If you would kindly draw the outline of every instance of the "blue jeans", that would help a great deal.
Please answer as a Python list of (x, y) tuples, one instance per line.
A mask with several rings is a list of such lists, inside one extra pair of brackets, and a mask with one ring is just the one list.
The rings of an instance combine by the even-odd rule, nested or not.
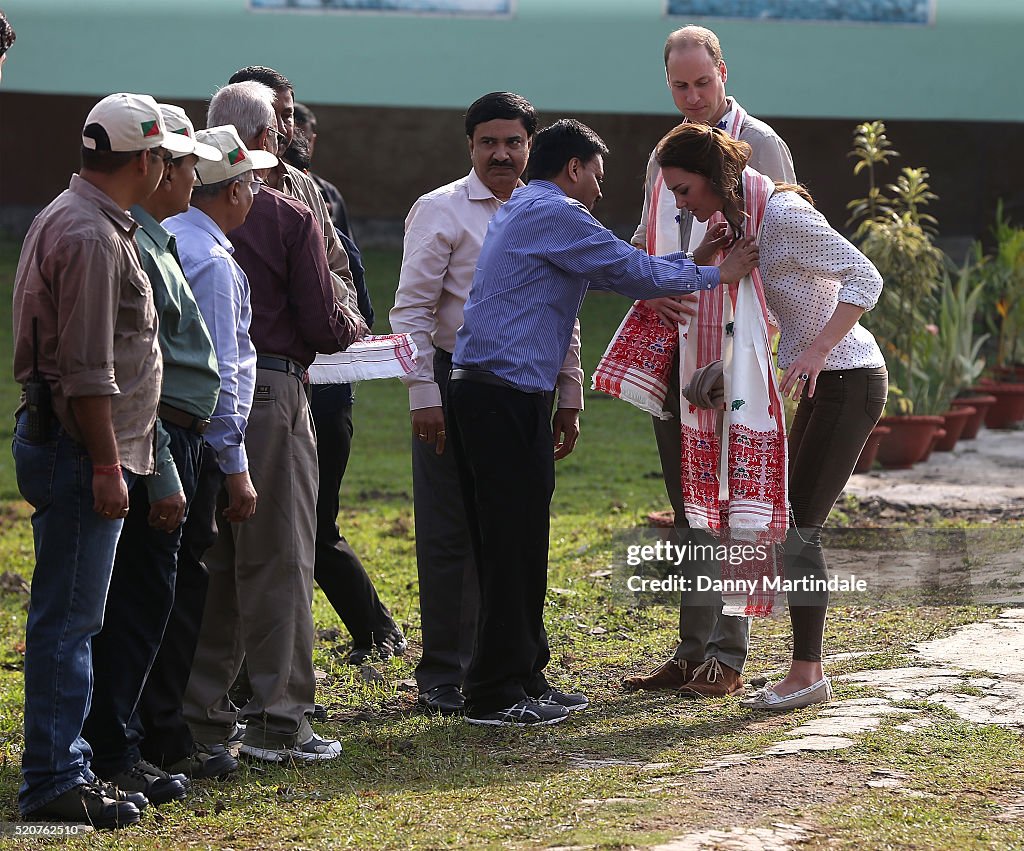
[[(32, 578), (25, 651), (25, 744), (22, 762), (23, 782), (18, 796), (21, 815), (28, 815), (75, 786), (94, 779), (89, 766), (92, 750), (80, 734), (90, 706), (92, 687), (91, 637), (100, 631), (121, 521), (103, 518), (93, 510), (92, 465), (85, 447), (72, 439), (57, 423), (46, 443), (32, 443), (24, 438), (25, 413), (19, 415), (12, 444), (19, 490), (35, 510), (32, 516), (36, 563)], [(134, 483), (134, 474), (124, 473), (129, 488)]]
[[(103, 630), (93, 638), (93, 670), (96, 683), (91, 709), (83, 727), (83, 734), (93, 749), (92, 769), (104, 779), (125, 771), (141, 759), (138, 745), (143, 735), (133, 720), (145, 682), (159, 651), (174, 601), (178, 553), (182, 532), (181, 527), (170, 533), (150, 527), (148, 520), (151, 506), (145, 478), (139, 478), (130, 492), (130, 506), (118, 543), (106, 605)], [(202, 449), (202, 437), (179, 426), (164, 422), (170, 449), (189, 508), (194, 495)]]

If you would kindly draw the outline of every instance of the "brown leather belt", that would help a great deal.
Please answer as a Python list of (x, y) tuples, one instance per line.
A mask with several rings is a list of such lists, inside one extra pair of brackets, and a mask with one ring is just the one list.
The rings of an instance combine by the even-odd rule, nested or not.
[(172, 406), (161, 402), (158, 409), (160, 419), (185, 429), (202, 436), (210, 426), (210, 419), (204, 419)]

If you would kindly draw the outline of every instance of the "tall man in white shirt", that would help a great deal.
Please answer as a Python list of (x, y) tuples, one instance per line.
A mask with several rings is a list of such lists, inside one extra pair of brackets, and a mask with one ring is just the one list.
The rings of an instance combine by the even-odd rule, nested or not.
[[(675, 105), (686, 120), (718, 126), (751, 146), (750, 167), (778, 181), (794, 183), (796, 179), (791, 154), (786, 144), (769, 125), (749, 115), (725, 91), (728, 72), (717, 35), (704, 27), (687, 26), (670, 33), (664, 48), (666, 80)], [(646, 675), (625, 677), (623, 684), (626, 689), (678, 689), (682, 695), (694, 697), (718, 697), (736, 693), (743, 687), (742, 674), (749, 642), (749, 618), (722, 616), (721, 607), (693, 597), (681, 600), (679, 628), (680, 641), (673, 657)], [(688, 532), (680, 481), (679, 360), (671, 375), (665, 404), (670, 420), (653, 419), (666, 488), (674, 513), (674, 523), (681, 536)], [(658, 211), (656, 186), (663, 181), (652, 151), (648, 166), (642, 217), (631, 243), (654, 254), (654, 233)], [(646, 302), (670, 329), (694, 314), (694, 296), (658, 298)], [(678, 214), (678, 243), (673, 233), (669, 250), (694, 251), (705, 231), (687, 209)], [(674, 205), (671, 193), (661, 186), (666, 198)], [(713, 565), (697, 566), (697, 570), (715, 570)], [(682, 376), (683, 386), (690, 376)], [(694, 543), (710, 543), (702, 538)]]
[[(405, 381), (409, 389), (412, 426), (412, 459), (423, 652), (416, 672), (420, 705), (430, 712), (459, 715), (466, 704), (461, 689), (473, 649), (479, 605), (479, 589), (455, 460), (446, 443), (447, 388), (456, 333), (463, 321), (463, 311), (490, 218), (521, 182), (538, 119), (533, 106), (520, 95), (496, 91), (480, 98), (467, 109), (465, 125), (472, 168), (467, 176), (420, 197), (407, 216), (402, 270), (390, 319), (393, 331), (411, 333), (418, 349), (416, 368)], [(558, 408), (555, 437), (571, 450), (578, 434), (577, 417), (583, 397), (578, 328), (558, 380)]]

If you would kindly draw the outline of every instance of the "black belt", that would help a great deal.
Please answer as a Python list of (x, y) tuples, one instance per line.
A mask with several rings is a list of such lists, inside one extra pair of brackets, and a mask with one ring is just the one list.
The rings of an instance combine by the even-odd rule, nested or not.
[(534, 391), (522, 390), (510, 382), (488, 371), (455, 367), (451, 372), (450, 380), (462, 380), (505, 388), (526, 395), (535, 395), (547, 399), (553, 397), (553, 391)]
[(207, 430), (211, 421), (194, 415), (165, 403), (160, 402), (157, 415), (163, 420), (202, 436)]
[(453, 368), (451, 374), (451, 380), (462, 380), (502, 387), (509, 389), (518, 390), (515, 386), (509, 382), (487, 371), (461, 368)]
[(301, 383), (308, 383), (308, 373), (307, 369), (289, 359), (265, 355), (258, 355), (256, 364), (257, 368), (282, 372), (289, 375), (293, 375), (298, 378)]

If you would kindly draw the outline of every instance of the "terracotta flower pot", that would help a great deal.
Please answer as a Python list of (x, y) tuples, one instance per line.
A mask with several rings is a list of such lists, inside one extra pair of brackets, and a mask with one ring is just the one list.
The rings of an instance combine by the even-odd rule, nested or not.
[(971, 407), (975, 409), (975, 413), (966, 420), (963, 430), (960, 436), (960, 440), (970, 440), (975, 439), (990, 406), (997, 401), (996, 397), (985, 393), (974, 393), (965, 397), (954, 399), (951, 404), (954, 407)]
[(1007, 429), (1024, 420), (1024, 384), (1013, 384), (987, 383), (983, 385), (984, 391), (998, 399), (988, 410), (985, 417), (985, 425), (991, 429)]
[(921, 415), (911, 416), (887, 416), (882, 418), (881, 423), (890, 429), (890, 433), (883, 438), (878, 453), (878, 459), (883, 467), (895, 469), (909, 468), (919, 461), (929, 449), (936, 430), (943, 426), (943, 418), (939, 416)]
[(957, 406), (952, 408), (947, 413), (943, 415), (945, 435), (935, 443), (934, 451), (946, 452), (952, 451), (960, 437), (968, 419), (976, 413), (976, 409), (970, 406)]
[(890, 433), (890, 429), (886, 426), (878, 425), (871, 432), (863, 448), (859, 459), (854, 469), (853, 473), (864, 473), (869, 472), (872, 468), (876, 459), (880, 445), (884, 437)]
[(946, 436), (946, 430), (942, 428), (938, 428), (934, 433), (927, 449), (919, 460), (920, 463), (927, 462), (939, 441), (943, 440)]
[(1024, 382), (1024, 364), (1012, 364), (1005, 366), (992, 368), (991, 372), (996, 382), (1017, 383)]

